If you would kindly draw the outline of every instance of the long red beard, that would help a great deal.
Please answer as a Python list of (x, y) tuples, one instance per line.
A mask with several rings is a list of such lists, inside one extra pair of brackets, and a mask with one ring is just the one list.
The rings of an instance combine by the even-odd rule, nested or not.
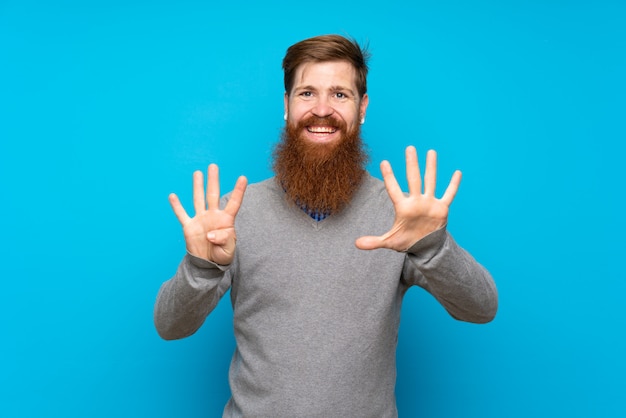
[[(284, 188), (290, 201), (308, 210), (325, 213), (337, 213), (349, 203), (363, 178), (368, 157), (360, 137), (360, 126), (346, 133), (345, 123), (329, 118), (317, 118), (313, 117), (300, 122), (296, 127), (287, 123), (281, 137), (283, 139), (275, 146), (273, 168), (280, 185)], [(312, 143), (301, 134), (307, 125), (334, 126), (344, 133), (340, 139), (332, 143)]]

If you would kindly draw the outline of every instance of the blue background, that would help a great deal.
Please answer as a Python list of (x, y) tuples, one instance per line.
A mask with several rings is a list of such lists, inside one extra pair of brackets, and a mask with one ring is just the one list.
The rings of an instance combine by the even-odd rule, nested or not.
[(327, 33), (347, 34), (371, 45), (370, 106), (363, 132), (372, 154), (371, 172), (379, 176), (378, 161), (389, 158), (402, 180), (404, 146), (415, 143), (421, 156), (431, 147), (439, 151), (441, 184), (459, 167), (465, 176), (452, 209), (449, 228), (456, 239), (493, 273), (500, 292), (500, 309), (494, 322), (480, 326), (456, 322), (422, 289), (410, 290), (404, 304), (399, 346), (397, 394), (401, 417), (625, 417), (626, 331), (623, 296), (626, 287), (621, 262), (624, 255), (623, 172), (626, 102), (626, 6), (620, 1), (387, 1), (368, 4), (358, 1), (322, 3), (152, 1), (148, 2), (49, 2), (0, 0), (0, 54), (1, 318), (0, 415), (7, 417), (136, 417), (218, 417), (228, 397), (227, 370), (234, 344), (229, 300), (224, 300), (196, 335), (174, 343), (159, 340), (152, 323), (153, 302), (160, 284), (172, 275), (185, 250), (180, 229), (166, 199), (173, 190), (191, 204), (191, 172), (215, 162), (221, 165), (223, 191), (229, 190), (240, 173), (257, 182), (270, 175), (270, 154), (283, 122), (281, 60), (288, 45), (307, 37)]

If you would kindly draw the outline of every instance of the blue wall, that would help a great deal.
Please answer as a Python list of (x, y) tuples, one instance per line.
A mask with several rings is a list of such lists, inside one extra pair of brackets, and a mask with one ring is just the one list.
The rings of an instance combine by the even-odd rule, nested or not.
[(437, 148), (443, 178), (459, 167), (465, 176), (451, 214), (450, 229), (457, 240), (491, 270), (499, 286), (501, 307), (495, 322), (482, 326), (455, 322), (423, 291), (415, 288), (406, 296), (398, 352), (398, 407), (403, 417), (601, 417), (626, 415), (624, 396), (626, 361), (625, 276), (618, 264), (624, 253), (623, 183), (626, 101), (626, 5), (617, 1), (387, 1), (368, 5), (356, 0), (322, 5), (293, 2), (134, 2), (49, 2), (0, 0), (0, 144), (1, 318), (0, 415), (7, 417), (137, 417), (218, 417), (228, 396), (227, 369), (233, 347), (231, 309), (226, 299), (195, 336), (175, 343), (159, 340), (151, 321), (157, 287), (173, 273), (185, 249), (179, 227), (166, 198), (174, 190), (188, 203), (191, 197), (191, 172), (215, 161), (222, 166), (223, 188), (231, 187), (239, 173), (256, 182), (270, 175), (269, 155), (283, 121), (281, 58), (290, 43), (321, 33), (348, 34), (371, 45), (370, 107), (364, 134), (372, 152), (371, 171), (378, 176), (378, 162), (385, 157), (402, 173), (404, 146), (415, 143), (420, 153)]

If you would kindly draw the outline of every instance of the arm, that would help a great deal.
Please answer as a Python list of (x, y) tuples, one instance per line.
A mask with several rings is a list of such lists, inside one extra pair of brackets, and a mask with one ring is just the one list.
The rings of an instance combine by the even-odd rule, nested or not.
[(174, 276), (163, 284), (160, 289), (157, 298), (154, 311), (154, 322), (158, 333), (163, 339), (170, 340), (183, 338), (191, 335), (197, 331), (225, 293), (230, 286), (231, 280), (226, 268), (194, 256), (188, 253), (181, 262)]
[(174, 277), (162, 285), (155, 304), (154, 319), (157, 330), (164, 339), (182, 338), (194, 333), (201, 325), (230, 285), (230, 277), (227, 271), (234, 258), (236, 243), (234, 222), (243, 198), (247, 182), (244, 176), (239, 178), (228, 202), (222, 210), (219, 206), (220, 193), (218, 167), (212, 163), (208, 170), (207, 181), (208, 185), (206, 196), (204, 190), (204, 180), (201, 172), (195, 172), (193, 178), (193, 196), (195, 216), (189, 216), (175, 194), (170, 195), (170, 203), (182, 227), (188, 253), (181, 263)]
[(423, 288), (433, 295), (452, 317), (462, 321), (477, 323), (487, 323), (495, 317), (498, 306), (498, 297), (495, 284), (489, 272), (482, 266), (466, 251), (457, 244), (444, 227), (425, 237), (412, 246), (407, 252), (403, 278), (409, 285), (414, 284)]
[(438, 199), (434, 195), (436, 187), (436, 152), (428, 151), (424, 181), (424, 190), (422, 194), (422, 181), (415, 148), (409, 146), (406, 151), (406, 169), (409, 194), (403, 193), (398, 184), (389, 163), (384, 160), (381, 166), (384, 183), (395, 210), (395, 220), (390, 230), (382, 236), (366, 236), (358, 238), (355, 245), (362, 250), (385, 248), (408, 253), (403, 279), (408, 283), (422, 286), (434, 295), (453, 317), (462, 320), (474, 322), (487, 322), (494, 318), (497, 308), (497, 295), (494, 283), (489, 273), (472, 258), (467, 252), (460, 248), (448, 234), (446, 228), (449, 208), (457, 192), (461, 179), (461, 171), (455, 172), (442, 198)]

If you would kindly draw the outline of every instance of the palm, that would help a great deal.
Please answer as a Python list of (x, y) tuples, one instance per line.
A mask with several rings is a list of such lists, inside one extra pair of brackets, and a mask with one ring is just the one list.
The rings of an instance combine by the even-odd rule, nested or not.
[(207, 181), (208, 185), (205, 197), (203, 175), (199, 171), (194, 173), (193, 182), (193, 196), (195, 216), (191, 218), (186, 212), (175, 194), (170, 195), (170, 203), (176, 215), (182, 226), (188, 252), (192, 255), (212, 261), (218, 264), (226, 265), (232, 261), (236, 244), (236, 236), (234, 226), (234, 221), (242, 201), (247, 181), (243, 176), (238, 179), (229, 202), (223, 210), (219, 208), (220, 191), (218, 167), (213, 164), (209, 166)]
[(228, 259), (232, 257), (232, 252), (229, 245), (214, 245), (208, 238), (208, 234), (212, 231), (220, 231), (234, 236), (234, 218), (220, 210), (207, 210), (191, 218), (188, 222), (183, 225), (183, 233), (190, 253), (213, 261), (219, 264), (228, 264)]
[(390, 230), (381, 236), (367, 236), (359, 238), (355, 243), (358, 248), (366, 250), (380, 248), (387, 248), (399, 251), (405, 251), (416, 242), (432, 232), (446, 225), (449, 209), (460, 184), (461, 176), (460, 170), (455, 172), (442, 198), (438, 199), (434, 196), (436, 185), (436, 154), (433, 150), (428, 152), (424, 180), (424, 189), (422, 193), (422, 180), (417, 159), (417, 155), (414, 147), (408, 147), (406, 151), (407, 179), (409, 190), (408, 194), (403, 193), (398, 184), (389, 163), (385, 161), (381, 164), (381, 169), (386, 188), (395, 209), (395, 220)]

